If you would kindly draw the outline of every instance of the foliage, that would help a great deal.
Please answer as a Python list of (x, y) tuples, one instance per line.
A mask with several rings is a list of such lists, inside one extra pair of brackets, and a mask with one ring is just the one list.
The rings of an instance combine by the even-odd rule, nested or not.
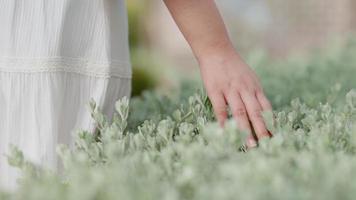
[[(158, 85), (159, 81), (159, 76), (157, 75), (157, 71), (155, 66), (157, 65), (152, 56), (147, 53), (148, 50), (144, 50), (144, 48), (140, 49), (141, 48), (131, 49), (132, 73), (133, 71), (132, 78), (132, 88), (131, 93), (132, 97), (141, 95), (144, 91), (153, 89)], [(162, 75), (162, 72), (158, 74)]]
[(342, 101), (344, 95), (350, 90), (355, 87), (356, 82), (355, 78), (356, 70), (356, 40), (352, 38), (345, 42), (340, 42), (336, 41), (332, 43), (326, 48), (322, 50), (316, 51), (311, 56), (297, 57), (291, 57), (284, 61), (276, 62), (271, 62), (264, 54), (259, 52), (251, 55), (248, 63), (257, 68), (257, 72), (262, 79), (262, 83), (268, 96), (271, 100), (275, 108), (282, 109), (290, 103), (294, 98), (299, 98), (304, 102), (310, 105), (314, 106), (318, 105), (320, 101), (329, 101), (329, 103), (336, 101)]
[(145, 43), (144, 39), (145, 31), (144, 25), (146, 13), (145, 9), (148, 5), (148, 3), (137, 0), (130, 0), (126, 2), (128, 14), (129, 34), (130, 32), (129, 38), (129, 42), (131, 47), (137, 47), (141, 44)]
[(274, 120), (271, 113), (265, 113), (267, 125), (274, 135), (272, 138), (260, 141), (258, 148), (246, 150), (243, 145), (246, 135), (238, 130), (234, 121), (229, 120), (223, 130), (214, 120), (210, 105), (204, 93), (196, 91), (196, 85), (190, 84), (184, 86), (184, 93), (176, 93), (168, 98), (152, 92), (145, 92), (143, 97), (132, 98), (130, 107), (126, 97), (115, 104), (116, 112), (112, 123), (107, 122), (93, 101), (90, 105), (93, 117), (96, 121), (100, 133), (93, 135), (85, 131), (78, 132), (74, 150), (61, 146), (57, 149), (65, 167), (61, 176), (49, 170), (43, 169), (26, 162), (20, 151), (14, 148), (9, 160), (12, 164), (24, 170), (24, 176), (16, 193), (3, 194), (2, 199), (26, 199), (30, 200), (47, 199), (98, 199), (103, 200), (120, 199), (265, 199), (353, 199), (356, 195), (356, 184), (352, 181), (356, 174), (356, 120), (356, 90), (350, 90), (356, 82), (353, 78), (356, 71), (354, 54), (356, 49), (352, 41), (345, 46), (315, 54), (307, 59), (298, 60), (292, 59), (279, 64), (272, 63), (260, 54), (253, 55), (250, 64), (256, 66), (266, 90), (275, 107)]
[(153, 89), (158, 83), (158, 76), (154, 76), (155, 69), (157, 64), (153, 56), (149, 54), (149, 45), (147, 40), (147, 36), (145, 24), (145, 18), (147, 18), (147, 13), (146, 9), (149, 3), (138, 0), (131, 0), (126, 2), (127, 4), (128, 15), (129, 33), (130, 52), (133, 72), (132, 77), (132, 96), (139, 96), (143, 91)]

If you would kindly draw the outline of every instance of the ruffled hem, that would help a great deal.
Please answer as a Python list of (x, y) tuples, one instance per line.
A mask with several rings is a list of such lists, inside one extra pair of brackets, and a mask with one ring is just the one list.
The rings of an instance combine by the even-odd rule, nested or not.
[(90, 115), (89, 104), (90, 99), (93, 98), (101, 110), (111, 120), (114, 110), (114, 105), (116, 101), (124, 96), (129, 96), (131, 91), (131, 79), (114, 77), (107, 78), (88, 76), (76, 73), (58, 71), (56, 72), (28, 73), (0, 72), (0, 107), (2, 119), (0, 121), (0, 185), (6, 188), (13, 188), (15, 185), (15, 178), (18, 172), (7, 165), (6, 157), (2, 155), (7, 154), (9, 144), (13, 144), (19, 147), (23, 151), (25, 156), (33, 162), (51, 168), (57, 168), (57, 163), (56, 148), (58, 144), (72, 145), (72, 135), (75, 131), (80, 129), (93, 131), (95, 125), (93, 120)]

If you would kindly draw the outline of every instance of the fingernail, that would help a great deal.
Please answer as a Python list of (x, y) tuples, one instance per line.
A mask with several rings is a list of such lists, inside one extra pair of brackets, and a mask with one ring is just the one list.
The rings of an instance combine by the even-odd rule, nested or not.
[(256, 139), (250, 138), (247, 140), (247, 147), (252, 148), (257, 146), (257, 142), (254, 140)]

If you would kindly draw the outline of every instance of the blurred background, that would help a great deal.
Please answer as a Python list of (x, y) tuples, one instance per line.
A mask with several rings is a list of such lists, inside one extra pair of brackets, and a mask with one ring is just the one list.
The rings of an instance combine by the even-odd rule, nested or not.
[[(251, 52), (262, 51), (272, 59), (283, 59), (293, 55), (304, 55), (316, 48), (322, 48), (335, 40), (343, 40), (356, 31), (356, 0), (350, 0), (234, 0), (218, 0), (217, 3), (231, 37), (237, 50), (244, 56), (248, 56)], [(169, 90), (179, 84), (179, 80), (186, 79), (198, 80), (198, 66), (187, 43), (176, 26), (162, 0), (151, 0), (147, 1), (137, 0), (127, 0), (129, 15), (131, 53), (133, 68), (133, 96), (140, 95), (143, 91), (148, 89)]]

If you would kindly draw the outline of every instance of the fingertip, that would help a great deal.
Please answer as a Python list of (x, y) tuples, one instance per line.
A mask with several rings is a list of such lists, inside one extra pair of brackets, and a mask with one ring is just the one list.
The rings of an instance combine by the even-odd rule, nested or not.
[(220, 127), (223, 128), (225, 124), (226, 118), (222, 117), (218, 117), (218, 120), (217, 120), (219, 124)]
[(269, 131), (265, 128), (266, 129), (262, 130), (256, 131), (256, 135), (258, 139), (266, 138), (267, 137), (271, 137), (271, 135)]
[(246, 146), (249, 148), (253, 148), (257, 146), (257, 142), (253, 136), (251, 134), (247, 139)]

